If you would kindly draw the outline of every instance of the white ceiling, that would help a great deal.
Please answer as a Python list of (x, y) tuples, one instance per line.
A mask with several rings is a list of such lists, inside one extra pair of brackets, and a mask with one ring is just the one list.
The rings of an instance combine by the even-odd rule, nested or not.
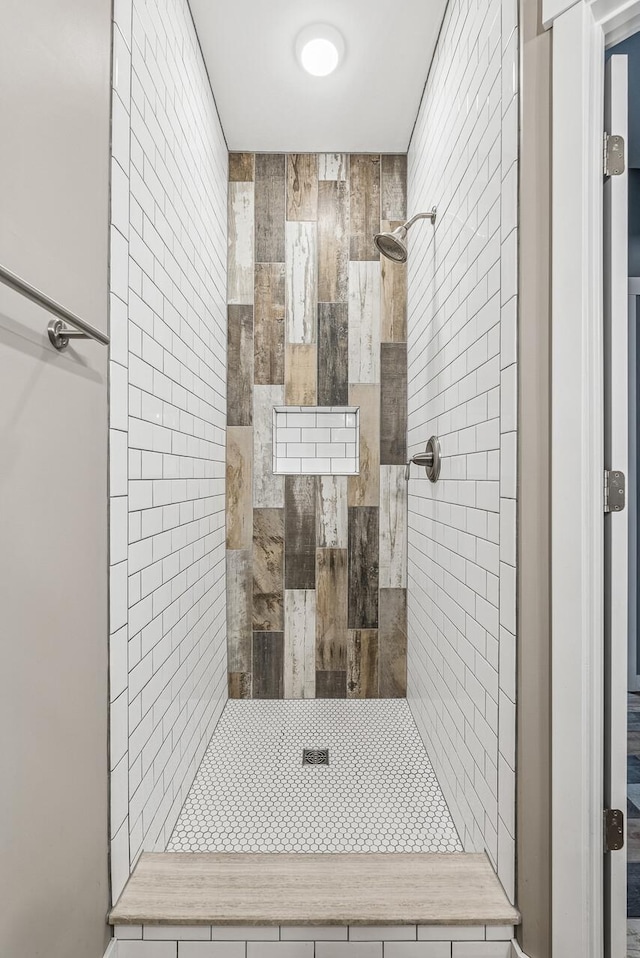
[[(229, 148), (233, 151), (280, 152), (405, 152), (409, 141), (447, 0), (191, 0), (192, 10)], [(329, 23), (341, 32), (347, 45), (344, 60), (332, 75), (320, 79), (304, 73), (295, 56), (294, 45), (299, 30), (313, 23)]]

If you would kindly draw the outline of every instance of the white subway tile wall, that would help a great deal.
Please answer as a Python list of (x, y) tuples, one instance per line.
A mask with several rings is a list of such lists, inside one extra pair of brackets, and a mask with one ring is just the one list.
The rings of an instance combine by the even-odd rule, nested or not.
[(179, 930), (168, 926), (116, 926), (114, 930), (118, 943), (118, 958), (237, 958), (510, 958), (513, 926), (437, 926), (433, 925), (292, 927), (288, 926), (253, 927), (239, 926), (182, 926)]
[[(186, 0), (160, 0), (152, 5), (138, 0), (116, 0), (114, 7), (110, 323), (110, 566), (111, 864), (114, 901), (118, 896), (140, 851), (164, 849), (226, 698), (225, 565), (226, 289), (227, 150)], [(153, 942), (145, 942), (149, 954), (161, 954)]]
[(335, 407), (283, 406), (273, 408), (273, 472), (283, 474), (349, 475), (359, 473), (359, 407)]
[[(408, 699), (467, 852), (486, 849), (510, 898), (514, 895), (516, 468), (517, 388), (516, 344), (517, 272), (518, 33), (516, 0), (450, 0), (409, 151), (408, 186), (409, 214), (438, 207), (435, 230), (418, 225), (412, 231), (408, 267), (409, 455), (422, 451), (430, 434), (440, 436), (444, 456), (440, 481), (434, 486), (416, 472), (409, 485), (408, 606)], [(454, 947), (455, 957), (502, 954), (501, 946), (468, 944)]]

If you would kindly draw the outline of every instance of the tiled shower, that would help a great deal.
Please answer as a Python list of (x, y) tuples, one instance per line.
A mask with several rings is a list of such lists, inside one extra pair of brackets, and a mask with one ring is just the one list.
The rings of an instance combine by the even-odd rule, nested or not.
[[(406, 156), (326, 154), (230, 154), (229, 197), (227, 504), (227, 594), (230, 697), (237, 698), (364, 698), (406, 695), (406, 369), (406, 269), (379, 257), (372, 235), (406, 220)], [(341, 437), (357, 444), (358, 472), (350, 476), (335, 455)], [(288, 449), (274, 448), (273, 410), (289, 410), (284, 438)], [(315, 420), (340, 415), (360, 418), (352, 436), (337, 418), (333, 436)], [(278, 451), (285, 460), (286, 475), (273, 471)], [(317, 450), (315, 436), (326, 439)]]
[[(112, 154), (110, 422), (111, 596), (111, 863), (115, 899), (141, 852), (164, 850), (197, 806), (197, 793), (224, 752), (262, 754), (264, 781), (298, 782), (302, 747), (330, 745), (328, 806), (352, 775), (345, 763), (355, 741), (375, 755), (381, 721), (415, 730), (417, 750), (410, 759), (453, 821), (450, 850), (487, 851), (509, 895), (514, 895), (515, 661), (517, 25), (515, 0), (450, 0), (408, 154), (236, 153), (227, 148), (186, 0), (115, 3)], [(378, 258), (372, 235), (436, 205), (437, 219), (411, 229), (408, 267)], [(406, 484), (405, 463), (434, 433), (441, 437), (444, 460), (436, 486), (415, 470)], [(236, 784), (253, 779), (249, 761), (237, 766)], [(326, 848), (345, 833), (329, 822)], [(329, 426), (321, 416), (357, 416)], [(274, 415), (286, 431), (274, 443)]]

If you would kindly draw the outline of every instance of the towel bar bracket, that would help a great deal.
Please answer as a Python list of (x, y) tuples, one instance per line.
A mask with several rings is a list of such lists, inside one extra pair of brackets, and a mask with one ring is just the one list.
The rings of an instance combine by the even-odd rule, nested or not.
[(63, 350), (69, 345), (69, 340), (73, 338), (82, 339), (91, 338), (83, 331), (66, 326), (62, 320), (51, 320), (47, 327), (48, 336), (51, 343), (57, 350)]

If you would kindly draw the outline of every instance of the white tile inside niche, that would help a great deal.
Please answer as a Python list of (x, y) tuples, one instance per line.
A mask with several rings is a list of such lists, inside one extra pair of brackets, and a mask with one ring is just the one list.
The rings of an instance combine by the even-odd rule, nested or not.
[[(463, 850), (442, 793), (405, 699), (367, 700), (321, 700), (229, 701), (217, 726), (168, 845), (168, 852), (454, 852)], [(302, 752), (304, 747), (329, 747), (330, 766), (302, 766)]]
[(273, 409), (273, 472), (277, 474), (324, 475), (342, 475), (359, 474), (359, 407), (332, 407), (280, 406)]

